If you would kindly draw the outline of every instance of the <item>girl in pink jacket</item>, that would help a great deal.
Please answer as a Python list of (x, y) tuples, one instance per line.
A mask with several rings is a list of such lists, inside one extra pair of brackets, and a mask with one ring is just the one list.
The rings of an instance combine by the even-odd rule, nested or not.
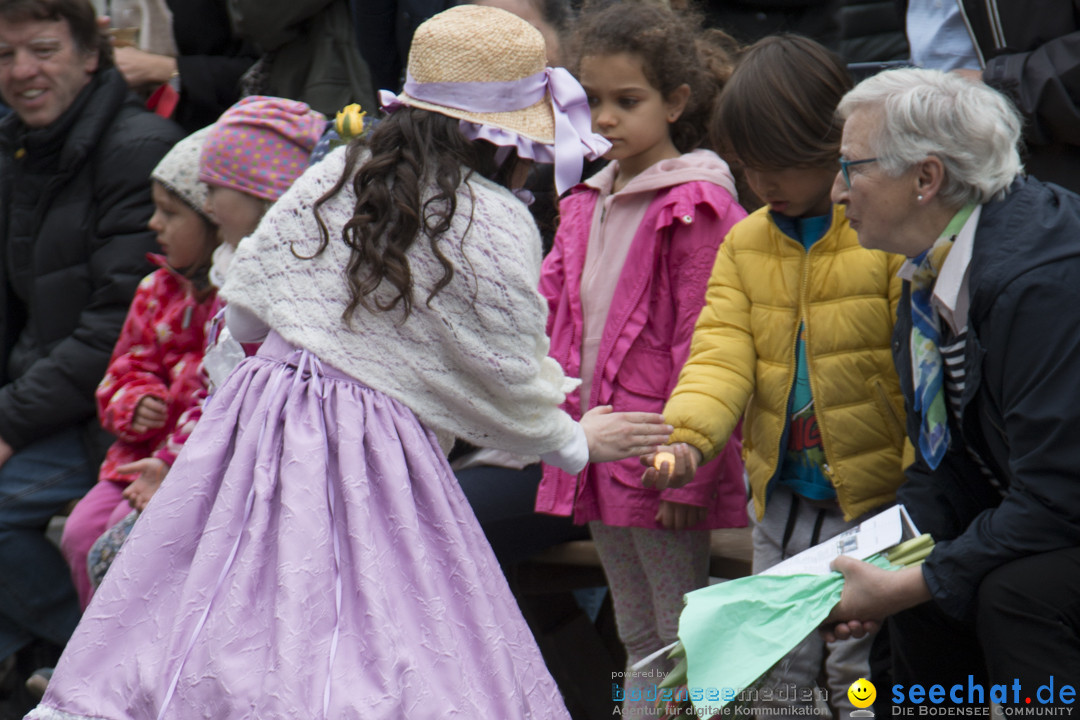
[(133, 507), (141, 510), (159, 485), (191, 431), (196, 409), (206, 396), (202, 359), (216, 292), (208, 279), (211, 255), (218, 243), (216, 226), (205, 213), (206, 187), (197, 180), (198, 162), (206, 132), (201, 131), (178, 143), (152, 172), (152, 193), (156, 208), (148, 226), (155, 231), (164, 254), (149, 256), (160, 268), (140, 282), (106, 372), (96, 394), (102, 426), (117, 437), (100, 468), (99, 481), (75, 507), (66, 521), (60, 547), (68, 562), (84, 610), (94, 592), (88, 577), (87, 557), (91, 547), (101, 534), (128, 515)]
[[(705, 288), (720, 242), (733, 225), (747, 215), (737, 202), (734, 181), (726, 163), (704, 146), (703, 132), (714, 98), (730, 69), (715, 46), (711, 73), (696, 48), (694, 24), (664, 8), (620, 3), (583, 18), (577, 74), (589, 97), (594, 131), (612, 142), (607, 168), (574, 189), (560, 204), (560, 226), (542, 272), (541, 291), (549, 301), (548, 329), (552, 354), (568, 375), (582, 378), (581, 388), (567, 396), (566, 409), (575, 419), (591, 408), (608, 406), (615, 411), (661, 411), (688, 355), (694, 325), (704, 302)], [(589, 465), (575, 477), (548, 465), (538, 491), (536, 510), (588, 522), (611, 588), (618, 627), (630, 665), (675, 640), (683, 594), (707, 584), (711, 529), (746, 525), (744, 486), (739, 444), (731, 442), (719, 458), (701, 468), (692, 483), (678, 490), (658, 492), (641, 486), (642, 467), (637, 459)], [(629, 669), (619, 690), (625, 699), (624, 715), (642, 714), (649, 703), (650, 669), (632, 673)]]

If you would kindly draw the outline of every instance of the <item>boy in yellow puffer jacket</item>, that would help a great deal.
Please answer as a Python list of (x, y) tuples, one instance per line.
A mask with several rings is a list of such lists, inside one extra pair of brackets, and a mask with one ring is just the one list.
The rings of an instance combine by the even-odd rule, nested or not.
[[(860, 518), (894, 501), (895, 490), (903, 482), (904, 426), (903, 403), (889, 345), (902, 284), (896, 273), (904, 258), (863, 250), (841, 206), (831, 204), (830, 190), (837, 172), (856, 172), (862, 159), (848, 161), (839, 156), (842, 125), (833, 112), (852, 82), (841, 59), (813, 41), (796, 36), (772, 36), (752, 45), (722, 93), (714, 130), (740, 160), (751, 188), (767, 205), (734, 226), (721, 246), (708, 285), (706, 305), (696, 324), (690, 354), (663, 414), (675, 430), (671, 437), (674, 466), (646, 470), (644, 484), (678, 488), (723, 448), (743, 414), (743, 445), (754, 523), (754, 572), (761, 571), (856, 524)], [(829, 703), (840, 718), (852, 712), (846, 690), (859, 677), (869, 677), (869, 638), (828, 644), (814, 634), (774, 669), (766, 682), (777, 688), (798, 687), (798, 692), (775, 693), (807, 713), (821, 692), (813, 690), (824, 661)]]

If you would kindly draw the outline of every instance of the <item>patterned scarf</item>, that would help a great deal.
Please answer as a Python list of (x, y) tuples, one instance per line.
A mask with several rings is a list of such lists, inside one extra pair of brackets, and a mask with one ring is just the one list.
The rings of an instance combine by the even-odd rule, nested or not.
[(941, 238), (930, 248), (911, 261), (918, 266), (911, 280), (912, 333), (911, 338), (912, 368), (915, 391), (914, 410), (921, 413), (922, 418), (919, 445), (920, 450), (932, 470), (939, 465), (949, 444), (949, 432), (943, 382), (944, 369), (940, 346), (940, 319), (931, 302), (935, 281), (940, 270), (953, 246), (954, 236)]
[(949, 445), (949, 432), (944, 385), (944, 365), (940, 349), (941, 338), (940, 318), (931, 301), (937, 277), (954, 245), (954, 240), (974, 210), (974, 205), (969, 205), (956, 214), (932, 247), (909, 261), (916, 266), (910, 282), (912, 321), (911, 349), (913, 378), (915, 391), (914, 410), (921, 413), (919, 448), (931, 469), (937, 469)]

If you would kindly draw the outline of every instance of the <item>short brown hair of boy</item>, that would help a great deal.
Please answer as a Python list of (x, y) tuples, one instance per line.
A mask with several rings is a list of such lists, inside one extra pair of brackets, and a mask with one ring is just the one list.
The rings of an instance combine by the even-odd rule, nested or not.
[(688, 11), (675, 11), (665, 6), (646, 2), (619, 1), (588, 5), (576, 24), (573, 51), (575, 59), (572, 70), (576, 75), (580, 73), (580, 62), (583, 57), (626, 53), (641, 58), (645, 79), (666, 98), (684, 83), (690, 87), (690, 97), (681, 116), (671, 127), (671, 137), (676, 148), (683, 153), (709, 146), (708, 128), (716, 98), (736, 65), (737, 45), (731, 37), (718, 30), (701, 30), (701, 17)]
[(95, 11), (89, 0), (0, 0), (0, 18), (12, 24), (34, 21), (67, 21), (72, 38), (79, 50), (85, 53), (98, 55), (98, 70), (113, 67), (114, 63), (111, 41), (98, 25)]
[(853, 84), (845, 63), (839, 56), (813, 40), (797, 35), (781, 34), (763, 38), (748, 48), (720, 96), (711, 131), (715, 143), (744, 166), (752, 169), (773, 170), (795, 167), (837, 167), (843, 124), (835, 112), (839, 102)]

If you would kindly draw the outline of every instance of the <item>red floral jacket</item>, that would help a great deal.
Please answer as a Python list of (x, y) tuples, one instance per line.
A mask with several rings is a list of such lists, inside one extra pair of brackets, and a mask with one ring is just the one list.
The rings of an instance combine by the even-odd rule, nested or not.
[[(146, 277), (139, 285), (105, 375), (95, 394), (102, 426), (118, 438), (109, 449), (99, 474), (99, 480), (132, 481), (136, 476), (117, 472), (116, 467), (153, 455), (171, 466), (201, 413), (195, 411), (206, 398), (206, 383), (201, 361), (205, 350), (207, 329), (214, 305), (215, 293), (199, 301), (189, 281), (166, 264), (163, 256), (149, 255), (150, 260), (161, 267)], [(164, 427), (138, 433), (131, 426), (139, 400), (148, 395), (163, 399), (168, 407), (168, 418)]]

